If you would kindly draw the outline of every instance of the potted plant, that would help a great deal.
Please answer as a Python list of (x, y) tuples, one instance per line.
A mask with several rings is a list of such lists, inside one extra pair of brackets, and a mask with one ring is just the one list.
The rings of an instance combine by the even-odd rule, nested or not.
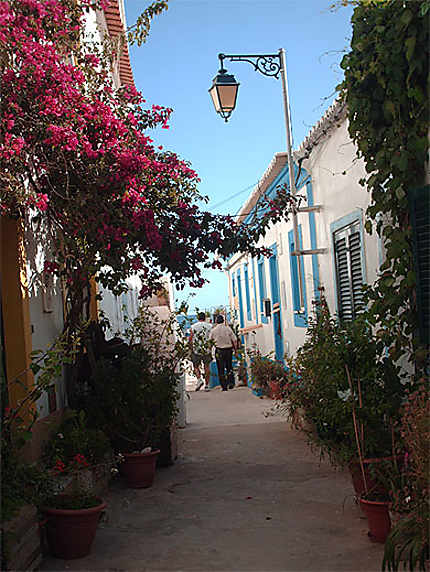
[(71, 559), (84, 557), (90, 552), (100, 517), (107, 504), (100, 498), (100, 489), (97, 485), (98, 468), (102, 467), (104, 472), (111, 466), (110, 444), (107, 438), (100, 430), (88, 428), (84, 412), (77, 413), (70, 410), (57, 430), (56, 434), (47, 444), (42, 458), (49, 475), (50, 490), (41, 498), (40, 507), (45, 519), (44, 531), (49, 552), (58, 558)]
[(171, 369), (162, 367), (162, 362), (158, 369), (154, 370), (151, 353), (140, 345), (134, 345), (126, 355), (114, 365), (110, 360), (100, 359), (93, 373), (88, 391), (80, 396), (80, 404), (87, 412), (91, 412), (91, 426), (102, 428), (107, 435), (117, 458), (121, 460), (120, 471), (127, 479), (129, 486), (136, 488), (151, 486), (154, 479), (156, 459), (160, 452), (159, 444), (165, 429), (171, 427), (176, 411), (176, 390), (177, 376)]
[[(353, 322), (341, 323), (330, 315), (324, 296), (317, 304), (315, 317), (311, 318), (305, 342), (298, 350), (296, 356), (287, 360), (287, 381), (284, 386), (284, 398), (280, 407), (294, 425), (305, 432), (311, 445), (318, 448), (334, 465), (352, 468), (354, 475), (360, 474), (362, 466), (366, 465), (366, 460), (392, 456), (392, 436), (404, 391), (397, 369), (388, 356), (384, 354), (364, 317), (358, 317)], [(360, 466), (357, 450), (357, 437), (359, 438), (362, 462)]]
[(271, 397), (273, 399), (281, 399), (283, 388), (287, 378), (287, 373), (284, 364), (278, 361), (273, 359), (273, 352), (263, 356), (258, 348), (250, 351), (251, 364), (250, 367), (252, 384), (258, 393)]

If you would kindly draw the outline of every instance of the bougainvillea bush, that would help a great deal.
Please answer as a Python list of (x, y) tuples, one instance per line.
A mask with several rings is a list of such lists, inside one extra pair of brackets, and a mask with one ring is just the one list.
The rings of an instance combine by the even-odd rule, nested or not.
[[(138, 273), (143, 283), (142, 296), (158, 289), (160, 277), (168, 272), (178, 287), (203, 285), (202, 268), (221, 265), (212, 255), (228, 256), (235, 250), (249, 250), (269, 222), (268, 217), (259, 218), (254, 225), (237, 227), (232, 218), (210, 214), (199, 207), (204, 201), (197, 188), (199, 178), (189, 165), (174, 154), (154, 145), (149, 133), (154, 127), (167, 128), (171, 110), (155, 105), (147, 105), (141, 93), (131, 86), (114, 87), (111, 73), (112, 57), (103, 46), (83, 35), (86, 11), (103, 8), (109, 2), (62, 0), (11, 0), (0, 2), (0, 53), (2, 96), (0, 104), (0, 206), (2, 215), (39, 218), (53, 242), (44, 270), (63, 278), (67, 290), (70, 326), (81, 311), (85, 289), (91, 277), (96, 276), (99, 282), (118, 294), (124, 286), (124, 278)], [(272, 204), (271, 215), (280, 216), (280, 210)]]

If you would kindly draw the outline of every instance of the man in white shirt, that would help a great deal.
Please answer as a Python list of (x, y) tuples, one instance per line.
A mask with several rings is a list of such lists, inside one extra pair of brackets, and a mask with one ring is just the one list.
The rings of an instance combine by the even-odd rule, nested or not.
[[(207, 323), (205, 313), (202, 312), (197, 315), (199, 321), (191, 326), (190, 335), (190, 340), (192, 348), (191, 359), (196, 377), (198, 382), (196, 388), (198, 392), (205, 383), (205, 391), (209, 391), (210, 369), (210, 364), (212, 360), (211, 349), (212, 345), (209, 339), (209, 334), (212, 328), (211, 324)], [(204, 367), (204, 383), (201, 374), (201, 367), (202, 363)]]
[(213, 341), (215, 345), (215, 355), (220, 382), (222, 387), (222, 391), (226, 391), (234, 388), (234, 375), (232, 363), (232, 358), (233, 350), (236, 351), (237, 345), (237, 341), (236, 336), (231, 328), (224, 324), (224, 319), (222, 315), (218, 315), (216, 319), (216, 325), (211, 331), (208, 338)]

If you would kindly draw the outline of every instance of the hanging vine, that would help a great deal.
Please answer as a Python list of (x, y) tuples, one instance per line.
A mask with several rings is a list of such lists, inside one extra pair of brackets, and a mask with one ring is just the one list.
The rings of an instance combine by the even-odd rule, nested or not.
[(407, 353), (419, 368), (425, 359), (426, 352), (420, 344), (417, 332), (416, 275), (414, 268), (411, 225), (408, 200), (408, 192), (424, 184), (429, 145), (429, 29), (430, 1), (408, 2), (401, 0), (364, 0), (356, 3), (352, 18), (353, 34), (350, 51), (344, 56), (341, 65), (345, 72), (345, 78), (340, 88), (348, 108), (349, 132), (358, 149), (358, 155), (364, 159), (367, 175), (360, 182), (372, 195), (367, 211), (366, 230), (370, 233), (375, 230), (383, 241), (386, 256), (376, 283), (367, 289), (369, 305), (369, 320), (380, 327), (378, 331), (382, 343), (390, 349), (391, 358), (398, 359)]

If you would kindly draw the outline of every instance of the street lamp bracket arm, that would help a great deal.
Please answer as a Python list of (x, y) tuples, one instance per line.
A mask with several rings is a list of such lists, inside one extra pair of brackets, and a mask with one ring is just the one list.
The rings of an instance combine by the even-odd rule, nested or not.
[(236, 54), (220, 54), (218, 55), (221, 65), (221, 69), (224, 69), (223, 63), (224, 59), (231, 61), (238, 61), (250, 63), (254, 68), (254, 70), (259, 72), (265, 76), (278, 78), (282, 67), (281, 55), (279, 54), (244, 54), (240, 55)]

